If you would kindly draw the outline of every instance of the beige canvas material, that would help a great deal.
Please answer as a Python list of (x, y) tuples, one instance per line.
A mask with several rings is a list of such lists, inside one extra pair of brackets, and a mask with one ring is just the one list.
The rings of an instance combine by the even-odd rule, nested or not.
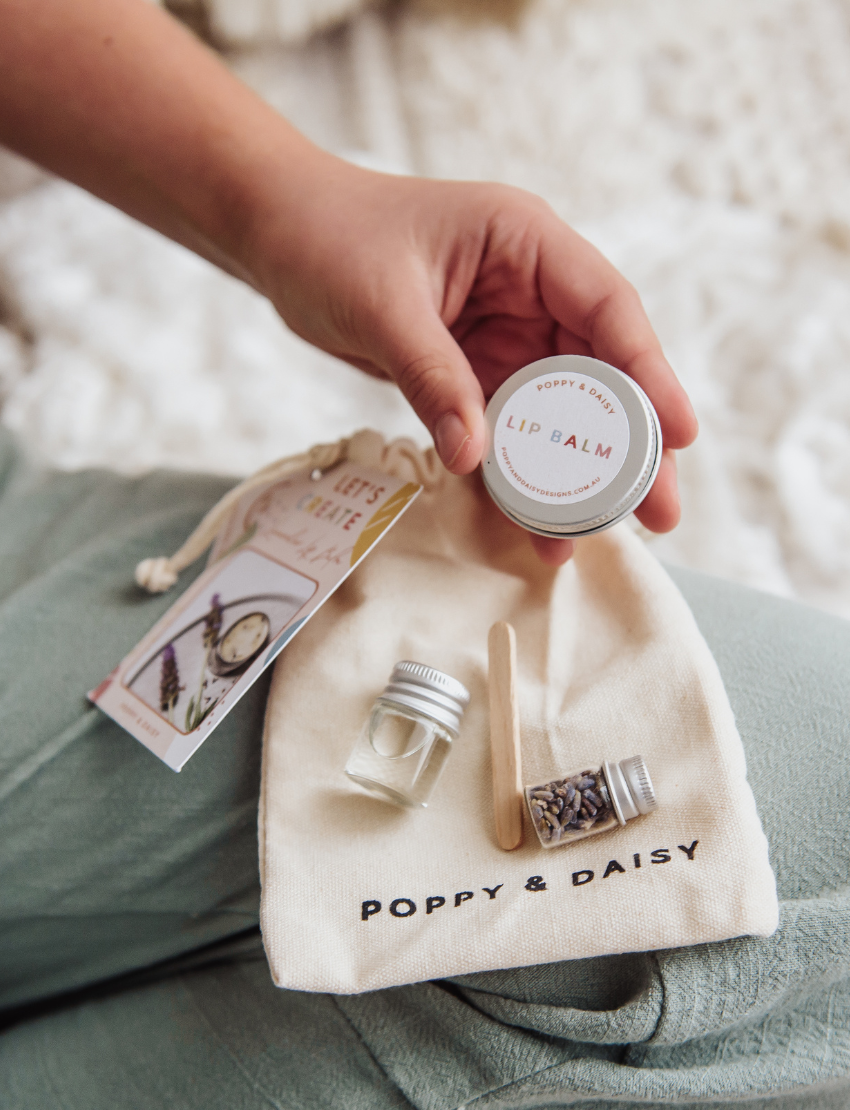
[[(477, 475), (457, 479), (408, 443), (386, 448), (375, 434), (360, 434), (348, 445), (351, 456), (427, 486), (399, 524), (285, 650), (276, 666), (266, 718), (260, 824), (263, 936), (274, 980), (288, 989), (352, 993), (464, 973), (604, 954), (663, 948), (775, 931), (779, 910), (767, 846), (747, 781), (744, 753), (719, 672), (686, 604), (664, 569), (625, 525), (580, 542), (573, 561), (556, 571), (538, 562), (525, 535), (493, 506)], [(658, 797), (658, 810), (610, 833), (550, 851), (540, 848), (526, 815), (524, 846), (508, 854), (497, 847), (493, 820), (488, 728), (487, 633), (495, 620), (508, 620), (516, 628), (524, 773), (526, 784), (640, 753), (647, 759)], [(406, 658), (428, 663), (460, 679), (472, 693), (463, 726), (428, 809), (404, 811), (359, 793), (342, 772), (355, 738), (396, 661)]]

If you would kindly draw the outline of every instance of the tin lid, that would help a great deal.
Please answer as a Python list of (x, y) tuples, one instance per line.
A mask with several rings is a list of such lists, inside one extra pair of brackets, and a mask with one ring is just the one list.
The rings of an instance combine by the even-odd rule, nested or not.
[(523, 368), (507, 380), (491, 398), (485, 413), (490, 433), (490, 446), (481, 469), (485, 485), (499, 508), (522, 527), (542, 535), (558, 537), (589, 535), (612, 526), (635, 509), (650, 490), (661, 461), (661, 432), (656, 413), (645, 393), (633, 380), (614, 367), (587, 356), (567, 355), (545, 358)]
[(637, 755), (616, 763), (603, 762), (603, 770), (611, 801), (620, 824), (624, 825), (628, 820), (651, 811), (657, 807), (657, 801), (645, 761), (642, 756)]
[(462, 717), (471, 695), (463, 684), (445, 673), (420, 663), (406, 660), (397, 663), (394, 667), (387, 685), (380, 697), (420, 712), (437, 721), (457, 735)]

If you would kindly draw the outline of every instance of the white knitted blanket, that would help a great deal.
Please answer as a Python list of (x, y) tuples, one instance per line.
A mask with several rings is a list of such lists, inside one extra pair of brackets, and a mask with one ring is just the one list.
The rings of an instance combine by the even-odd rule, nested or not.
[[(508, 180), (538, 192), (597, 242), (639, 287), (673, 362), (695, 400), (703, 431), (697, 446), (681, 456), (684, 524), (654, 547), (664, 557), (850, 614), (850, 8), (844, 0), (536, 0), (418, 1), (363, 11), (343, 26), (295, 45), (286, 42), (360, 5), (333, 0), (210, 0), (212, 21), (238, 71), (318, 142), (354, 157), (421, 173)], [(390, 387), (369, 380), (312, 350), (284, 330), (265, 303), (235, 282), (65, 184), (32, 187), (28, 171), (3, 160), (0, 170), (0, 278), (0, 387), (7, 394), (3, 418), (63, 466), (101, 463), (134, 469), (163, 463), (240, 472), (367, 424), (426, 443), (424, 431)]]

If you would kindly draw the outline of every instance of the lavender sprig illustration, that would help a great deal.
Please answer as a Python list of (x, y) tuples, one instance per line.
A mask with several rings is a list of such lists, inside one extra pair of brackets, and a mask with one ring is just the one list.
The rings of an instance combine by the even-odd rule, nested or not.
[(195, 696), (191, 697), (187, 709), (185, 719), (186, 732), (192, 731), (197, 728), (215, 707), (220, 699), (218, 697), (204, 704), (204, 690), (206, 683), (206, 674), (210, 658), (218, 643), (223, 620), (223, 611), (220, 594), (216, 593), (211, 598), (210, 609), (204, 618), (203, 643), (205, 650), (201, 667), (197, 692)]
[(218, 644), (223, 618), (220, 594), (216, 593), (211, 597), (211, 607), (204, 619), (204, 627), (203, 642), (208, 654)]
[(162, 655), (160, 683), (160, 707), (173, 725), (173, 712), (183, 688), (180, 684), (178, 667), (177, 666), (174, 645), (169, 642), (163, 650)]

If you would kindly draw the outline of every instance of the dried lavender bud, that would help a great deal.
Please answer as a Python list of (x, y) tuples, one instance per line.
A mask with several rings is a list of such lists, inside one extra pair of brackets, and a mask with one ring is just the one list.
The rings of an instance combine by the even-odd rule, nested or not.
[(597, 769), (584, 770), (540, 785), (526, 787), (528, 810), (541, 843), (548, 847), (568, 844), (583, 838), (617, 828), (620, 823), (613, 805), (605, 765)]
[(183, 688), (180, 684), (174, 645), (169, 643), (162, 651), (160, 686), (160, 704), (162, 712), (171, 715)]
[(210, 649), (214, 648), (218, 642), (223, 620), (223, 613), (220, 595), (216, 592), (211, 599), (211, 607), (204, 619), (203, 643), (205, 648)]

